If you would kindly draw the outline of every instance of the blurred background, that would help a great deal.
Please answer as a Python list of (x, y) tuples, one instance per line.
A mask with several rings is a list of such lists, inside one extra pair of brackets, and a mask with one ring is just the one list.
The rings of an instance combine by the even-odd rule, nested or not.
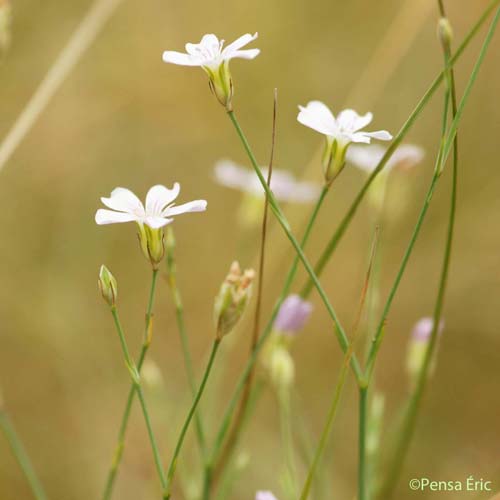
[[(179, 278), (193, 356), (200, 375), (213, 334), (212, 301), (232, 259), (254, 266), (259, 243), (259, 227), (241, 229), (237, 214), (242, 195), (215, 184), (212, 165), (222, 156), (247, 165), (244, 153), (222, 108), (210, 94), (203, 71), (162, 64), (162, 50), (183, 50), (185, 41), (197, 42), (205, 32), (213, 32), (230, 42), (245, 32), (260, 32), (254, 45), (263, 51), (253, 62), (234, 60), (235, 108), (259, 159), (265, 164), (269, 157), (273, 88), (279, 89), (276, 164), (310, 180), (323, 180), (317, 154), (322, 145), (320, 136), (296, 123), (297, 105), (320, 98), (336, 112), (345, 107), (375, 114), (370, 130), (386, 129), (395, 134), (443, 64), (436, 33), (437, 7), (432, 0), (368, 0), (213, 2), (157, 0), (123, 1), (0, 174), (0, 383), (6, 407), (52, 500), (86, 500), (100, 496), (115, 443), (129, 383), (113, 325), (95, 285), (100, 264), (107, 264), (119, 281), (121, 313), (133, 353), (139, 350), (150, 275), (149, 266), (141, 254), (132, 225), (98, 227), (93, 220), (100, 198), (117, 186), (129, 187), (142, 198), (151, 184), (181, 182), (180, 202), (203, 197), (210, 203), (207, 213), (182, 216), (175, 221)], [(499, 432), (500, 310), (498, 306), (500, 269), (498, 136), (500, 132), (500, 108), (498, 104), (500, 37), (495, 37), (460, 125), (459, 204), (452, 266), (445, 308), (446, 327), (440, 343), (437, 369), (426, 394), (414, 439), (396, 498), (433, 498), (444, 493), (410, 492), (407, 480), (424, 476), (438, 480), (465, 480), (469, 475), (490, 480), (500, 490)], [(383, 445), (389, 438), (392, 420), (409, 390), (404, 358), (411, 328), (420, 317), (432, 314), (448, 216), (450, 169), (443, 176), (387, 324), (387, 332), (377, 365), (377, 389), (387, 396)], [(13, 0), (12, 48), (0, 64), (0, 137), (5, 135), (91, 5), (90, 0)], [(442, 97), (440, 90), (410, 133), (407, 141), (423, 146), (427, 154), (423, 163), (408, 173), (393, 173), (381, 234), (381, 298), (385, 300), (420, 209), (431, 175), (440, 132)], [(314, 293), (315, 314), (295, 343), (297, 414), (315, 440), (320, 434), (342, 358), (323, 307)], [(162, 278), (157, 296), (154, 340), (150, 355), (162, 372), (162, 381), (147, 390), (155, 429), (167, 458), (190, 401), (170, 294)], [(348, 331), (354, 323), (373, 232), (373, 215), (365, 202), (322, 277), (323, 284)], [(241, 447), (250, 460), (239, 476), (230, 498), (253, 499), (256, 488), (281, 492), (276, 470), (282, 465), (276, 399), (266, 388)], [(356, 493), (357, 397), (351, 380), (344, 395), (325, 465), (329, 491), (325, 498), (352, 499)], [(158, 499), (158, 487), (142, 416), (135, 406), (114, 499)], [(216, 427), (249, 348), (249, 317), (228, 340), (202, 407), (212, 432)], [(347, 167), (330, 193), (306, 253), (314, 262), (366, 177), (359, 170)], [(263, 313), (266, 320), (294, 254), (274, 221), (270, 227)], [(32, 495), (4, 439), (0, 436), (0, 499), (27, 500)], [(453, 0), (448, 7), (457, 45), (489, 2), (485, 0)], [(457, 64), (458, 93), (462, 91), (485, 35), (483, 29)], [(182, 457), (181, 476), (187, 485), (200, 466), (188, 445)], [(286, 206), (295, 233), (300, 234), (308, 206)], [(453, 498), (489, 498), (488, 493), (452, 493)], [(295, 289), (305, 282), (301, 271)]]

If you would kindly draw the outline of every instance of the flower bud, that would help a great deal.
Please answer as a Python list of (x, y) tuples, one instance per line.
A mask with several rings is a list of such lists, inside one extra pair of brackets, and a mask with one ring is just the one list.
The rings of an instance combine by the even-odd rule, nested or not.
[(108, 305), (112, 307), (115, 305), (117, 296), (117, 284), (116, 280), (109, 270), (106, 266), (102, 265), (100, 269), (98, 281), (98, 285), (101, 293), (104, 299)]
[(293, 384), (295, 377), (295, 365), (292, 357), (289, 351), (284, 345), (276, 344), (269, 355), (268, 363), (269, 375), (272, 383), (278, 392), (287, 391)]
[(163, 228), (151, 228), (146, 224), (138, 223), (139, 232), (138, 235), (144, 256), (150, 261), (154, 269), (158, 269), (159, 265), (163, 258), (165, 253), (165, 249), (164, 232)]
[[(408, 346), (406, 369), (411, 381), (414, 383), (417, 379), (422, 369), (429, 345), (433, 328), (433, 319), (428, 317), (418, 321), (413, 330), (411, 336)], [(436, 359), (434, 358), (431, 363), (429, 375), (432, 375), (435, 369)], [(444, 321), (441, 321), (438, 330), (438, 335), (440, 335), (444, 328)]]
[(450, 47), (453, 39), (453, 31), (451, 25), (447, 17), (441, 17), (438, 22), (438, 27), (437, 29), (439, 41), (446, 47)]
[(216, 329), (216, 335), (219, 340), (224, 336), (231, 332), (241, 317), (249, 300), (251, 293), (252, 283), (256, 273), (251, 269), (242, 272), (238, 262), (234, 261), (229, 272), (225, 279), (215, 300), (214, 309), (214, 313)]
[(0, 0), (0, 55), (7, 51), (10, 45), (11, 37), (11, 6), (9, 0)]
[(204, 66), (203, 68), (209, 76), (209, 85), (212, 92), (220, 103), (225, 107), (228, 112), (232, 110), (232, 98), (234, 93), (232, 79), (229, 67), (229, 61), (227, 59), (217, 67), (211, 68), (213, 67)]
[(141, 378), (146, 385), (153, 389), (161, 388), (163, 384), (163, 377), (160, 369), (156, 363), (152, 360), (148, 358), (145, 361), (141, 371)]
[(312, 311), (313, 307), (311, 303), (303, 299), (298, 295), (294, 294), (289, 296), (282, 302), (274, 324), (274, 330), (277, 332), (282, 334), (293, 335), (299, 332), (304, 326), (308, 320)]
[(346, 154), (349, 144), (350, 143), (342, 143), (331, 137), (327, 136), (325, 147), (323, 153), (322, 162), (325, 180), (328, 185), (331, 184), (344, 168), (346, 160)]

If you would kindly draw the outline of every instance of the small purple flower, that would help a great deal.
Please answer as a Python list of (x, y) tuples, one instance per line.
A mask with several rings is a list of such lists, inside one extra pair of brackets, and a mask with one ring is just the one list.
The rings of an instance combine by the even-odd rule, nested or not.
[[(433, 319), (429, 317), (424, 317), (417, 322), (414, 327), (411, 335), (413, 340), (421, 342), (425, 342), (429, 341), (432, 332), (433, 326)], [(438, 334), (440, 335), (444, 328), (444, 321), (441, 319), (438, 330)]]
[(280, 332), (290, 334), (295, 334), (303, 328), (311, 313), (313, 308), (312, 304), (302, 299), (299, 295), (294, 294), (287, 297), (282, 303), (275, 322), (274, 329)]
[(268, 491), (258, 491), (256, 495), (255, 500), (278, 500), (273, 494), (272, 492)]

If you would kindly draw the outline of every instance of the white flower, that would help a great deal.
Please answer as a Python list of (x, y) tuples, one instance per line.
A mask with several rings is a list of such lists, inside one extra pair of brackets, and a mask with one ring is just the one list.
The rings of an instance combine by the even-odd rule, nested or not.
[(260, 49), (253, 49), (239, 50), (244, 46), (254, 40), (258, 37), (258, 32), (253, 35), (247, 33), (239, 38), (235, 41), (223, 48), (225, 40), (219, 40), (215, 34), (208, 34), (204, 35), (199, 44), (187, 43), (185, 46), (187, 54), (174, 51), (164, 51), (163, 56), (164, 62), (187, 66), (199, 66), (204, 68), (208, 68), (213, 71), (217, 70), (221, 64), (235, 58), (253, 59), (260, 53)]
[(365, 132), (361, 130), (373, 120), (373, 116), (370, 112), (362, 116), (350, 108), (343, 111), (336, 117), (325, 104), (319, 101), (311, 101), (305, 107), (299, 106), (299, 112), (297, 119), (300, 123), (326, 136), (326, 146), (323, 157), (323, 164), (326, 182), (330, 184), (345, 166), (345, 156), (348, 146), (352, 143), (370, 143), (372, 138), (383, 140), (392, 140), (392, 135), (385, 130), (372, 132)]
[[(386, 152), (386, 148), (376, 144), (368, 146), (358, 146), (354, 145), (349, 148), (346, 156), (347, 161), (369, 174), (373, 172)], [(382, 171), (387, 172), (399, 167), (404, 168), (410, 168), (416, 165), (422, 161), (425, 155), (424, 150), (418, 146), (409, 144), (405, 144), (398, 147), (387, 162)]]
[[(276, 198), (280, 201), (289, 202), (306, 203), (315, 201), (319, 195), (320, 187), (316, 184), (311, 182), (299, 181), (288, 171), (273, 168), (270, 186)], [(264, 197), (265, 192), (254, 171), (245, 168), (229, 160), (221, 160), (214, 166), (215, 177), (218, 183), (224, 186), (243, 191), (259, 198)], [(264, 166), (261, 170), (267, 180), (268, 169)]]
[(96, 223), (100, 225), (134, 221), (148, 226), (152, 229), (158, 229), (172, 222), (174, 216), (184, 213), (205, 211), (208, 203), (204, 200), (198, 200), (175, 206), (174, 202), (180, 191), (180, 185), (176, 182), (171, 190), (161, 185), (155, 185), (147, 193), (145, 206), (133, 192), (125, 188), (119, 187), (114, 189), (109, 198), (101, 198), (102, 203), (113, 210), (101, 209), (97, 210), (95, 217)]
[(202, 67), (209, 76), (210, 86), (217, 98), (228, 110), (232, 109), (231, 101), (233, 94), (233, 88), (231, 76), (229, 69), (229, 61), (234, 58), (253, 59), (260, 53), (260, 49), (250, 49), (240, 50), (246, 45), (258, 37), (258, 32), (253, 35), (247, 33), (225, 47), (224, 46), (224, 40), (219, 40), (217, 36), (213, 34), (208, 34), (204, 35), (199, 44), (188, 43), (185, 45), (186, 53), (182, 53), (174, 51), (165, 51), (163, 54), (163, 62), (186, 66), (195, 66)]
[(141, 248), (145, 256), (151, 263), (154, 269), (158, 269), (159, 264), (163, 258), (165, 251), (164, 232), (163, 227), (172, 222), (174, 216), (189, 212), (198, 212), (206, 210), (207, 202), (203, 200), (198, 200), (175, 206), (174, 202), (180, 191), (180, 185), (176, 182), (171, 190), (161, 185), (155, 185), (147, 193), (145, 206), (134, 193), (127, 189), (119, 187), (114, 189), (109, 198), (100, 198), (104, 205), (111, 209), (98, 209), (95, 215), (95, 222), (100, 225), (135, 221), (138, 225)]
[(272, 492), (268, 491), (258, 491), (256, 495), (255, 500), (277, 500), (277, 499), (273, 494)]
[(373, 117), (372, 113), (367, 113), (362, 116), (352, 109), (347, 109), (341, 112), (336, 118), (327, 106), (323, 103), (319, 101), (310, 101), (306, 107), (299, 106), (300, 111), (297, 118), (300, 123), (313, 129), (321, 133), (338, 142), (340, 146), (348, 144), (352, 142), (363, 143), (370, 143), (371, 138), (382, 140), (392, 140), (392, 135), (385, 130), (372, 132), (366, 132), (360, 131), (372, 121)]

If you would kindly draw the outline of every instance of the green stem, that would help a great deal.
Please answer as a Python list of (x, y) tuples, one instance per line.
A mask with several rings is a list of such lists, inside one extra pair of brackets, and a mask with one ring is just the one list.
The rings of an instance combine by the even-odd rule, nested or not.
[(290, 494), (290, 498), (297, 498), (297, 476), (295, 462), (295, 455), (293, 439), (291, 415), (291, 407), (290, 395), (287, 388), (284, 390), (279, 392), (278, 398), (282, 444), (284, 449), (285, 463), (285, 482)]
[(5, 411), (0, 409), (0, 426), (17, 461), (32, 491), (34, 497), (38, 500), (46, 500), (47, 497), (21, 441), (15, 430), (14, 426)]
[[(331, 238), (322, 254), (318, 260), (314, 269), (317, 277), (321, 275), (324, 268), (329, 261), (343, 235), (349, 226), (361, 202), (375, 178), (385, 166), (392, 155), (408, 133), (418, 117), (428, 103), (430, 99), (438, 89), (446, 74), (446, 70), (443, 70), (434, 80), (400, 130), (391, 143), (383, 157), (375, 169), (368, 178), (351, 205), (348, 211)], [(449, 62), (451, 68), (455, 64), (494, 9), (500, 2), (500, 0), (493, 0), (466, 36)], [(301, 294), (304, 298), (308, 297), (314, 286), (314, 284), (310, 278), (303, 287)]]
[[(445, 139), (441, 144), (440, 150), (437, 158), (435, 171), (425, 201), (402, 263), (386, 304), (376, 333), (369, 353), (365, 373), (368, 380), (371, 377), (374, 367), (375, 360), (384, 336), (384, 325), (389, 311), (410, 257), (416, 240), (420, 231), (421, 226), (426, 215), (436, 185), (442, 171), (442, 169), (451, 146), (455, 141), (459, 121), (484, 58), (488, 47), (490, 43), (500, 16), (500, 9), (498, 9), (493, 20), (480, 52), (457, 110)], [(451, 246), (449, 250), (451, 253)]]
[[(336, 327), (334, 330), (341, 348), (344, 353), (348, 350), (349, 342), (346, 334), (329, 299), (311, 265), (304, 253), (299, 243), (291, 232), (290, 225), (283, 213), (274, 195), (266, 181), (245, 135), (242, 130), (236, 117), (233, 111), (228, 111), (228, 115), (235, 128), (235, 129), (250, 160), (257, 176), (268, 197), (269, 205), (275, 216), (295, 250), (300, 260), (303, 264), (322, 300), (332, 320)], [(351, 366), (355, 375), (357, 380), (361, 380), (362, 371), (356, 356), (354, 354), (351, 358)]]
[[(385, 499), (391, 497), (400, 474), (401, 469), (411, 441), (420, 404), (429, 375), (429, 372), (437, 344), (437, 340), (450, 264), (455, 220), (458, 171), (458, 139), (455, 134), (453, 145), (452, 187), (450, 202), (450, 210), (445, 251), (443, 259), (443, 263), (433, 318), (433, 326), (429, 343), (425, 356), (422, 368), (419, 374), (415, 388), (411, 397), (406, 411), (393, 460), (390, 466), (387, 480), (382, 490)], [(452, 108), (452, 115), (455, 120), (458, 114), (455, 80), (453, 70), (449, 65), (451, 49), (448, 43), (444, 42), (443, 46), (445, 65), (449, 70), (447, 73), (448, 87), (451, 94)], [(499, 9), (487, 35), (474, 70), (478, 69), (491, 39), (500, 13)], [(440, 0), (438, 4), (441, 15), (445, 16), (444, 4)], [(477, 70), (472, 72), (477, 75)]]
[(331, 433), (342, 391), (347, 378), (348, 368), (348, 363), (343, 363), (339, 378), (335, 387), (329, 410), (327, 416), (326, 423), (324, 427), (309, 470), (307, 476), (306, 480), (301, 493), (300, 500), (307, 500), (309, 496), (314, 478), (321, 459), (323, 455)]
[(160, 454), (152, 426), (149, 414), (140, 382), (139, 372), (130, 355), (117, 310), (116, 306), (112, 306), (111, 311), (120, 341), (125, 361), (130, 373), (140, 402), (144, 417), (157, 471), (163, 491), (165, 490), (167, 484), (165, 475), (163, 471), (163, 466)]
[(220, 344), (220, 339), (215, 338), (207, 366), (197, 393), (180, 432), (173, 456), (168, 469), (166, 487), (164, 488), (166, 500), (170, 499), (172, 482), (176, 470), (179, 454), (182, 448), (183, 442), (191, 421), (196, 410), (205, 388), (208, 379)]
[[(125, 437), (132, 406), (136, 391), (134, 382), (132, 384), (127, 399), (119, 430), (117, 442), (112, 462), (108, 474), (102, 499), (109, 500), (112, 494), (118, 470), (123, 454), (125, 443)], [(146, 313), (146, 320), (143, 343), (139, 357), (136, 364), (138, 372), (140, 373), (148, 350), (150, 345), (151, 323), (153, 306), (157, 280), (158, 270), (154, 269), (152, 272), (152, 277)]]
[[(196, 396), (196, 384), (189, 342), (186, 330), (184, 318), (184, 311), (182, 299), (179, 288), (177, 284), (177, 271), (174, 251), (175, 247), (175, 240), (172, 228), (168, 226), (167, 231), (166, 260), (168, 275), (168, 281), (174, 303), (177, 325), (182, 348), (183, 355), (187, 378), (193, 398)], [(205, 457), (206, 451), (206, 440), (201, 417), (199, 411), (194, 415), (196, 434), (202, 457)]]
[[(287, 296), (290, 290), (298, 269), (299, 259), (298, 255), (295, 255), (292, 265), (285, 279), (281, 293), (271, 313), (270, 318), (256, 344), (255, 349), (251, 352), (243, 371), (238, 380), (236, 387), (223, 416), (219, 430), (216, 437), (211, 459), (207, 464), (204, 476), (204, 489), (211, 488), (213, 474), (221, 460), (222, 455), (220, 454), (225, 438), (230, 427), (232, 416), (238, 403), (240, 396), (246, 385), (247, 380), (251, 373), (256, 360), (266, 340), (272, 331), (273, 325), (282, 303)], [(308, 240), (315, 222), (329, 190), (328, 186), (324, 186), (316, 203), (305, 229), (301, 242), (301, 247), (304, 248)], [(208, 496), (204, 496), (201, 498), (208, 498)]]
[[(272, 312), (271, 317), (266, 325), (262, 334), (262, 338), (259, 343), (258, 338), (247, 363), (248, 375), (243, 374), (244, 382), (241, 390), (237, 389), (231, 401), (228, 409), (223, 420), (223, 426), (228, 425), (233, 411), (231, 408), (235, 406), (241, 391), (246, 388), (254, 366), (254, 362), (265, 340), (271, 331), (280, 306), (282, 302), (286, 297), (298, 270), (299, 258), (296, 254), (294, 258), (292, 265), (285, 280), (285, 284), (278, 300)], [(240, 438), (241, 426), (237, 418), (223, 450), (211, 469), (210, 475), (216, 476), (225, 462), (229, 461), (229, 456), (232, 452), (237, 442)], [(329, 191), (329, 186), (324, 185), (314, 207), (305, 229), (301, 242), (301, 248), (304, 249), (321, 208), (326, 197)], [(217, 456), (219, 452), (218, 448), (222, 446), (225, 436), (224, 432), (216, 441), (214, 456)]]
[(359, 387), (359, 420), (358, 465), (358, 500), (369, 500), (370, 496), (368, 485), (368, 471), (366, 459), (366, 446), (367, 428), (368, 410), (367, 406), (368, 387)]

